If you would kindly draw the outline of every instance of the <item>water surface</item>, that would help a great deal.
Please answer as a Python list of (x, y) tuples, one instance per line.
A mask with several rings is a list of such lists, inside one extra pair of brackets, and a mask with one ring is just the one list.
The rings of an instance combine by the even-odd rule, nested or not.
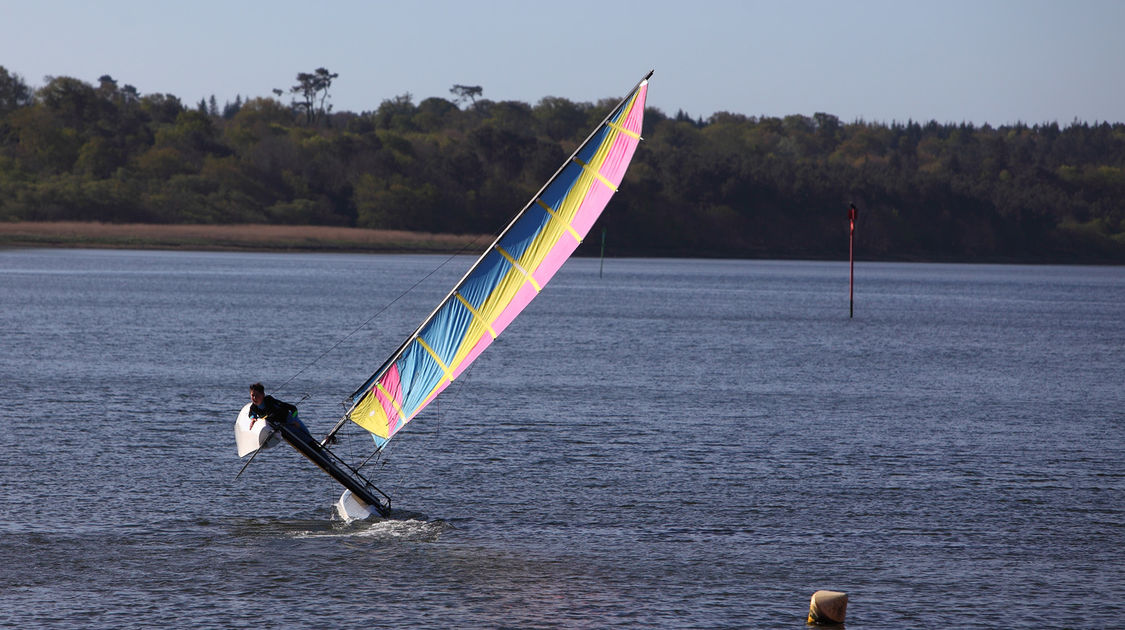
[[(330, 510), (341, 488), (288, 448), (265, 451), (239, 480), (231, 426), (253, 380), (300, 407), (314, 433), (323, 433), (341, 416), (342, 402), (425, 316), (472, 261), (440, 257), (47, 250), (0, 250), (0, 373), (10, 455), (0, 460), (0, 617), (16, 627), (347, 627), (400, 624), (412, 627), (553, 627), (802, 628), (810, 593), (822, 588), (849, 592), (848, 628), (1115, 627), (1125, 616), (1125, 274), (1120, 268), (888, 264), (857, 264), (856, 318), (848, 319), (846, 264), (801, 262), (622, 260), (573, 260), (478, 362), (397, 437), (374, 473), (399, 512), (393, 521), (344, 524)], [(401, 293), (433, 272), (413, 294)]]

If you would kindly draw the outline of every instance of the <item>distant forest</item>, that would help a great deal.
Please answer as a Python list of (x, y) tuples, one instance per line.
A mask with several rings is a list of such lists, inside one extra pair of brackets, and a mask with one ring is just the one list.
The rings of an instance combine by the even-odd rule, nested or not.
[[(616, 97), (591, 104), (548, 95), (535, 104), (487, 100), (481, 86), (453, 85), (450, 98), (429, 98), (416, 104), (409, 93), (384, 101), (373, 112), (332, 112), (330, 89), (337, 76), (323, 68), (297, 75), (297, 84), (270, 97), (186, 104), (171, 94), (145, 94), (106, 75), (94, 85), (72, 77), (47, 77), (38, 89), (0, 65), (0, 221), (87, 221), (163, 223), (261, 223), (344, 226), (451, 233), (490, 233), (505, 225), (617, 101)], [(648, 108), (641, 148), (602, 220), (610, 254), (702, 257), (847, 258), (847, 205), (858, 205), (857, 254), (860, 259), (1125, 263), (1125, 123), (1015, 124), (998, 127), (911, 121), (890, 123), (844, 122), (830, 114), (759, 117), (723, 112), (705, 119)], [(601, 231), (597, 225), (584, 247), (593, 254)]]

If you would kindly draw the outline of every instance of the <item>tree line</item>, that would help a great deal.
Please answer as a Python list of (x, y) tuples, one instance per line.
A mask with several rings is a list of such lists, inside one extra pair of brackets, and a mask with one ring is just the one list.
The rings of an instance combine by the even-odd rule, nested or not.
[[(279, 89), (270, 97), (186, 106), (172, 94), (145, 94), (106, 75), (95, 85), (70, 77), (48, 77), (39, 89), (0, 66), (0, 220), (83, 220), (113, 222), (314, 224), (456, 233), (493, 232), (523, 206), (617, 100), (578, 102), (547, 96), (535, 104), (484, 99), (482, 86), (454, 85), (455, 100), (398, 95), (365, 112), (332, 112), (328, 90), (337, 75), (323, 68), (299, 75), (288, 105)], [(1125, 123), (980, 126), (931, 122), (845, 123), (829, 113), (762, 118), (721, 111), (705, 119), (648, 108), (641, 144), (618, 194), (599, 223), (608, 233), (609, 251), (621, 255), (835, 258), (847, 255), (847, 206), (858, 205), (857, 253), (866, 259), (1070, 262), (1125, 262)]]

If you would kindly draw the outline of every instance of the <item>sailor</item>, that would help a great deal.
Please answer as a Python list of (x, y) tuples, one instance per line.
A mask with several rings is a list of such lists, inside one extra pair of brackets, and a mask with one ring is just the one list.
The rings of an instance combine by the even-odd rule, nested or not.
[(292, 432), (310, 442), (316, 442), (307, 428), (299, 418), (297, 407), (293, 405), (264, 394), (264, 387), (260, 382), (250, 385), (250, 398), (252, 402), (249, 411), (252, 428), (257, 419), (263, 419), (273, 426), (285, 425)]

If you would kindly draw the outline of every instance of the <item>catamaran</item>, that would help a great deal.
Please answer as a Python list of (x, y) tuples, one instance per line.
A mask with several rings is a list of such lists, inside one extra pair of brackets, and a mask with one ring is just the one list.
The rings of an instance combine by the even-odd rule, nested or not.
[[(650, 71), (615, 107), (512, 220), (424, 321), (344, 403), (349, 409), (320, 442), (281, 424), (267, 427), (267, 422), (251, 423), (248, 402), (234, 424), (239, 456), (251, 455), (283, 439), (346, 488), (335, 507), (344, 520), (391, 515), (390, 497), (366, 477), (361, 468), (386, 447), (390, 439), (462, 374), (532, 300), (577, 248), (618, 188), (639, 143)], [(375, 450), (362, 463), (348, 463), (328, 448), (339, 430), (350, 421), (371, 433)]]

